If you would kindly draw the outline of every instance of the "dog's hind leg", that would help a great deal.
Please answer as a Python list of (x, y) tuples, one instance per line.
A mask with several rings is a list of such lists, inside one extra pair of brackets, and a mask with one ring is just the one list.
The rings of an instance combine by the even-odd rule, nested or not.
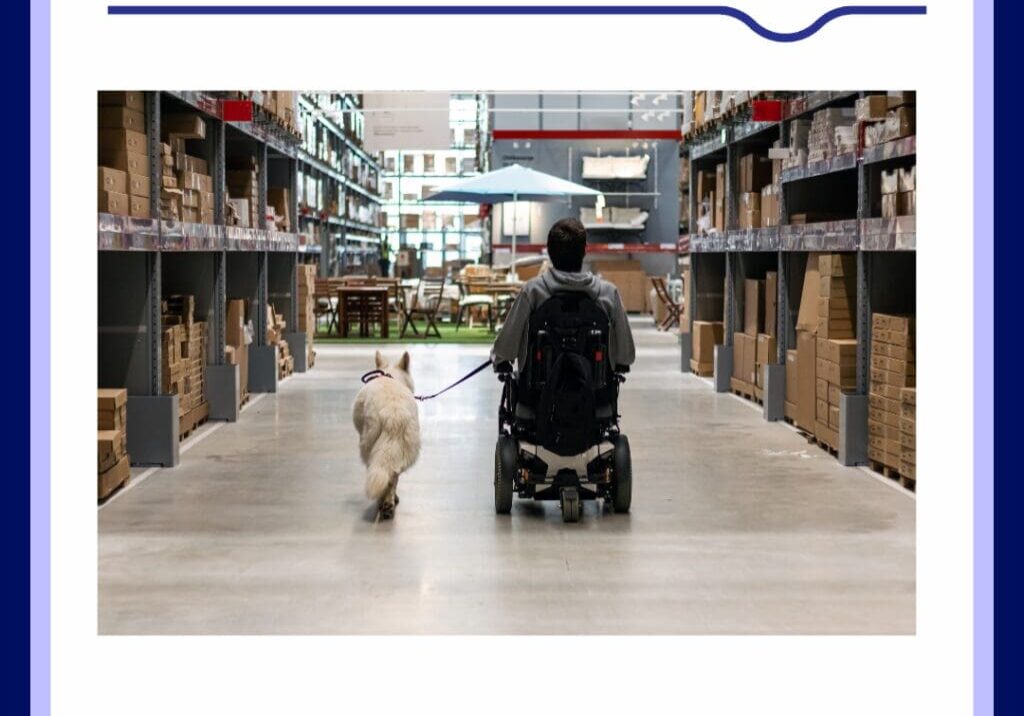
[(395, 508), (399, 501), (396, 491), (398, 479), (398, 474), (392, 476), (387, 489), (379, 504), (379, 511), (382, 519), (390, 519), (394, 517)]

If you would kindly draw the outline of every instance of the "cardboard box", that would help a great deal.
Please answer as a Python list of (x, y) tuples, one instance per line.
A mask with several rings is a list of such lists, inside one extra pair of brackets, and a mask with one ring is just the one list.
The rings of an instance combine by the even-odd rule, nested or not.
[(844, 366), (852, 366), (856, 364), (857, 346), (857, 341), (854, 339), (829, 339), (818, 337), (816, 347), (818, 358), (826, 360)]
[(819, 356), (816, 360), (816, 377), (825, 380), (829, 383), (845, 388), (854, 388), (856, 383), (856, 365), (841, 365), (825, 359)]
[(108, 153), (125, 152), (131, 152), (139, 154), (148, 155), (148, 142), (145, 134), (129, 129), (106, 128), (99, 130), (99, 149), (101, 157)]
[(901, 403), (908, 406), (916, 406), (916, 388), (902, 388), (900, 391), (900, 395)]
[(206, 123), (200, 115), (195, 113), (161, 113), (160, 122), (161, 133), (165, 138), (173, 135), (186, 139), (206, 139)]
[(777, 299), (778, 289), (777, 272), (773, 271), (766, 272), (764, 295), (765, 299), (764, 320), (764, 332), (772, 336), (777, 336)]
[(121, 170), (103, 166), (98, 167), (98, 188), (100, 192), (105, 191), (123, 194), (128, 194), (128, 174)]
[(98, 402), (97, 406), (99, 410), (108, 411), (113, 411), (127, 404), (127, 390), (124, 388), (100, 388), (97, 392), (97, 396)]
[(871, 95), (856, 100), (855, 105), (855, 116), (858, 121), (871, 121), (884, 120), (889, 109), (888, 98), (886, 95)]
[(148, 175), (138, 174), (127, 174), (127, 192), (130, 196), (137, 197), (145, 197), (148, 203), (150, 196), (151, 184)]
[(905, 106), (900, 106), (888, 113), (885, 121), (884, 140), (889, 141), (915, 134), (915, 111), (913, 107)]
[(97, 435), (98, 461), (98, 473), (104, 472), (112, 467), (122, 458), (126, 455), (125, 436), (124, 431), (114, 430), (98, 430)]
[(815, 381), (815, 396), (817, 400), (822, 400), (828, 403), (829, 389), (829, 383), (824, 377), (816, 376)]
[(744, 361), (744, 354), (749, 336), (740, 332), (733, 332), (733, 354), (732, 377), (742, 381), (746, 381), (743, 367)]
[(798, 375), (797, 410), (797, 424), (802, 428), (808, 431), (813, 431), (815, 424), (815, 403), (816, 397), (815, 372), (811, 367), (816, 365), (816, 341), (815, 336), (811, 331), (797, 330), (797, 364), (799, 368)]
[(827, 253), (818, 255), (819, 271), (821, 277), (835, 277), (856, 278), (856, 254), (852, 253)]
[(795, 406), (798, 401), (798, 377), (799, 373), (798, 352), (796, 349), (786, 350), (786, 373), (785, 400), (786, 404), (791, 403)]
[(128, 195), (120, 192), (106, 191), (100, 189), (98, 211), (118, 215), (127, 215), (129, 211), (129, 202)]
[(145, 154), (123, 151), (113, 151), (101, 152), (100, 159), (100, 163), (106, 166), (124, 171), (130, 174), (139, 174), (148, 175), (149, 171), (149, 157)]
[(898, 194), (884, 194), (881, 198), (881, 217), (884, 219), (895, 219), (899, 214), (899, 209)]
[(245, 332), (245, 323), (247, 299), (229, 299), (227, 303), (225, 334), (225, 340), (227, 345), (235, 347), (236, 349), (247, 344)]
[(756, 345), (755, 384), (760, 387), (764, 387), (764, 366), (775, 363), (777, 359), (777, 346), (775, 337), (765, 333), (758, 334)]
[(616, 286), (619, 291), (624, 306), (627, 312), (645, 312), (647, 308), (647, 292), (650, 285), (650, 280), (639, 261), (633, 260), (619, 260), (617, 261), (595, 261), (591, 263), (591, 269)]
[(822, 276), (819, 280), (818, 296), (831, 299), (844, 299), (851, 302), (856, 296), (856, 285), (855, 276), (844, 276), (840, 277)]
[(143, 111), (121, 106), (100, 106), (99, 111), (98, 126), (102, 129), (129, 129), (137, 132), (146, 133), (145, 115)]
[(814, 433), (817, 438), (828, 445), (833, 449), (839, 449), (839, 436), (837, 431), (829, 426), (825, 420), (820, 420), (815, 422)]
[(151, 218), (151, 213), (150, 200), (148, 196), (128, 196), (129, 204), (129, 208), (128, 215), (137, 218)]
[(756, 363), (757, 343), (755, 337), (742, 333), (733, 333), (733, 366), (732, 377), (751, 386), (756, 385)]
[(899, 170), (894, 169), (880, 172), (880, 193), (883, 195), (894, 194), (899, 191)]
[(765, 318), (765, 281), (757, 279), (744, 279), (744, 333), (755, 337), (763, 331)]
[(141, 112), (145, 111), (144, 93), (133, 91), (120, 92), (108, 91), (102, 91), (98, 93), (98, 104), (101, 106), (115, 106), (126, 107)]
[[(804, 276), (804, 280), (796, 325), (797, 331), (807, 331), (813, 334), (817, 332), (818, 321), (817, 302), (821, 287), (821, 281), (818, 266), (817, 254), (812, 253), (808, 255)], [(811, 430), (813, 424), (805, 428)]]
[(723, 344), (724, 322), (693, 321), (692, 327), (692, 358), (699, 363), (705, 364), (709, 363), (713, 364), (714, 358), (714, 346)]
[[(844, 391), (843, 386), (830, 384), (828, 386), (828, 397), (827, 399), (830, 406), (836, 406), (840, 405), (842, 395)], [(852, 385), (847, 387), (848, 390), (856, 387)]]
[(833, 318), (829, 317), (821, 316), (818, 321), (816, 334), (821, 337), (833, 339), (836, 338), (855, 338), (855, 329), (854, 322), (852, 317), (837, 317)]
[(110, 469), (98, 475), (98, 498), (101, 500), (106, 498), (115, 490), (127, 481), (130, 475), (130, 465), (128, 456), (124, 456)]
[(898, 191), (903, 192), (916, 191), (916, 165), (906, 168), (902, 168), (898, 169)]
[(897, 199), (897, 215), (902, 216), (907, 216), (916, 215), (916, 191), (908, 191), (906, 192), (900, 192), (896, 195)]

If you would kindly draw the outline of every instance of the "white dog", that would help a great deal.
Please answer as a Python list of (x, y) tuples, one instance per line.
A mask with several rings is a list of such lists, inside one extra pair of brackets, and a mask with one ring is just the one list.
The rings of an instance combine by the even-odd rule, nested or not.
[(357, 394), (353, 407), (353, 423), (360, 436), (360, 449), (362, 461), (366, 466), (366, 494), (371, 499), (377, 500), (381, 518), (392, 519), (398, 500), (396, 490), (399, 476), (413, 465), (418, 458), (421, 444), (417, 402), (414, 397), (414, 385), (409, 370), (410, 357), (406, 351), (395, 366), (390, 366), (378, 350), (375, 357), (377, 369), (383, 373), (368, 381)]

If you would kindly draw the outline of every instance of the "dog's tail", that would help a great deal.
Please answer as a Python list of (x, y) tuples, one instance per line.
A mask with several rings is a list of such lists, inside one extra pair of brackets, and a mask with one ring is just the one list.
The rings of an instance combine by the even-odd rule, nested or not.
[(369, 499), (374, 500), (378, 500), (382, 498), (388, 489), (392, 478), (393, 473), (379, 461), (371, 459), (371, 463), (367, 466), (366, 485), (366, 494)]

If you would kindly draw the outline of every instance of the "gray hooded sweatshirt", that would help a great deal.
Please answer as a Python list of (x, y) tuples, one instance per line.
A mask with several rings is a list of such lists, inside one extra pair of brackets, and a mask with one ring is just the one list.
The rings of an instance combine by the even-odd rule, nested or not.
[(608, 316), (610, 325), (609, 346), (609, 360), (612, 365), (631, 365), (635, 359), (635, 347), (627, 316), (618, 291), (614, 285), (588, 272), (566, 272), (551, 268), (538, 276), (526, 282), (521, 292), (514, 302), (496, 339), (490, 354), (495, 362), (518, 360), (517, 369), (526, 364), (529, 319), (532, 312), (557, 291), (583, 292), (600, 305)]

